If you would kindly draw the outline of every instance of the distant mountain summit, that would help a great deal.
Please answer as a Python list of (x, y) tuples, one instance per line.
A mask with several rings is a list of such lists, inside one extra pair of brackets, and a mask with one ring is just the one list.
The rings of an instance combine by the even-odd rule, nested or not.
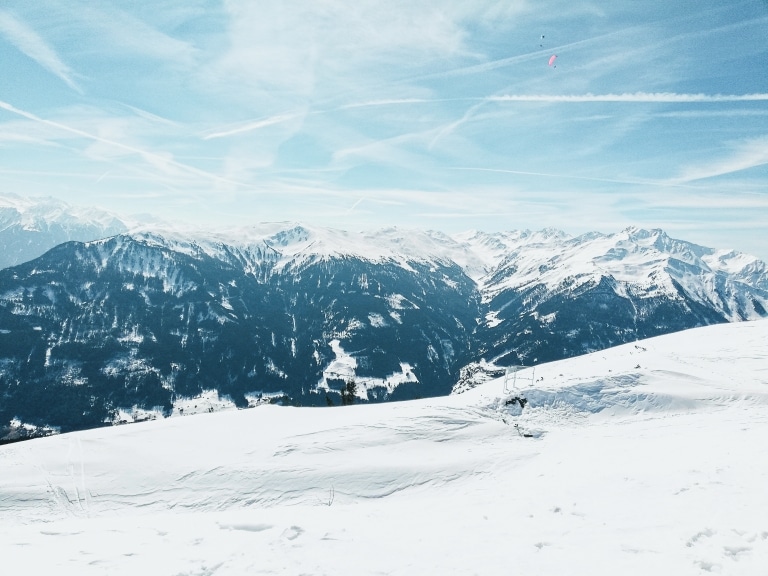
[(25, 198), (10, 194), (0, 194), (0, 264), (0, 268), (12, 266), (35, 258), (57, 245), (72, 240), (87, 241), (123, 233), (129, 231), (129, 226), (116, 216), (100, 210), (79, 208), (51, 198)]
[(502, 363), (517, 362), (533, 363), (573, 355), (580, 346), (585, 353), (631, 340), (713, 323), (754, 319), (765, 316), (768, 292), (766, 264), (756, 258), (732, 251), (720, 251), (673, 239), (660, 230), (643, 230), (632, 227), (615, 234), (590, 233), (574, 238), (565, 235), (521, 236), (520, 241), (507, 244), (508, 251), (498, 264), (477, 282), (487, 315), (478, 331), (481, 340), (489, 345), (490, 356)]
[[(499, 366), (533, 364), (569, 357), (644, 338), (703, 325), (760, 318), (768, 315), (768, 274), (765, 263), (744, 254), (707, 248), (671, 238), (660, 230), (626, 229), (614, 234), (589, 233), (575, 238), (556, 230), (450, 234), (393, 228), (367, 232), (352, 232), (288, 223), (261, 224), (224, 233), (178, 231), (156, 226), (129, 233), (104, 234), (121, 223), (91, 215), (85, 218), (98, 240), (62, 242), (40, 256), (0, 271), (0, 438), (10, 439), (105, 425), (229, 405), (243, 407), (265, 402), (326, 406), (358, 401), (376, 402), (447, 394), (479, 364), (492, 372)], [(38, 230), (49, 230), (56, 211), (48, 212)]]

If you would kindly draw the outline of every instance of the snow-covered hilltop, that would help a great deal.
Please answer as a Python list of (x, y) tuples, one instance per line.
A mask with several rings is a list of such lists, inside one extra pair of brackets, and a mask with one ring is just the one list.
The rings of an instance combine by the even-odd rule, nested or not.
[[(186, 417), (73, 433), (0, 447), (0, 508), (0, 534), (4, 562), (35, 574), (77, 575), (192, 574), (484, 574), (712, 574), (764, 575), (768, 548), (766, 525), (768, 461), (762, 454), (768, 427), (768, 320), (696, 328), (522, 370), (514, 384), (500, 376), (461, 394), (405, 402), (320, 409), (262, 406), (251, 410)], [(522, 396), (528, 400), (524, 408), (508, 400)]]

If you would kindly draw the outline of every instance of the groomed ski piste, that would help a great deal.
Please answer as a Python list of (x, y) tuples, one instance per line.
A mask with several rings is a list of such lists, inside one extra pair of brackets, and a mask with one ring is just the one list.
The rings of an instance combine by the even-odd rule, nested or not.
[[(26, 574), (215, 576), (248, 574), (323, 575), (588, 575), (707, 574), (766, 575), (768, 560), (768, 320), (710, 326), (659, 337), (521, 371), (513, 378), (498, 378), (453, 396), (398, 403), (327, 408), (295, 408), (266, 405), (246, 410), (197, 415), (80, 432), (0, 446), (0, 556), (6, 569)], [(515, 397), (527, 398), (525, 408), (507, 401)]]

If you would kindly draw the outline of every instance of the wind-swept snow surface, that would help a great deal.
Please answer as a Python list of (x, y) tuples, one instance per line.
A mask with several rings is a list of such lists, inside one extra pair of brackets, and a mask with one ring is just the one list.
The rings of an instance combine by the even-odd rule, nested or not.
[[(0, 552), (4, 566), (27, 574), (216, 576), (245, 574), (410, 575), (716, 574), (765, 575), (768, 564), (768, 320), (706, 327), (647, 340), (518, 372), (516, 378), (494, 379), (459, 395), (409, 402), (330, 408), (287, 408), (267, 405), (248, 410), (192, 416), (44, 438), (0, 447)], [(527, 397), (525, 408), (509, 400)]]

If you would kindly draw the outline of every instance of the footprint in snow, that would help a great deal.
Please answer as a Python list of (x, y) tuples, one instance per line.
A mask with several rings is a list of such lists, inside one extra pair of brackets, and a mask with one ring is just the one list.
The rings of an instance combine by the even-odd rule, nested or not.
[(303, 529), (299, 527), (294, 525), (284, 531), (282, 536), (289, 540), (294, 540), (300, 536), (304, 531)]

